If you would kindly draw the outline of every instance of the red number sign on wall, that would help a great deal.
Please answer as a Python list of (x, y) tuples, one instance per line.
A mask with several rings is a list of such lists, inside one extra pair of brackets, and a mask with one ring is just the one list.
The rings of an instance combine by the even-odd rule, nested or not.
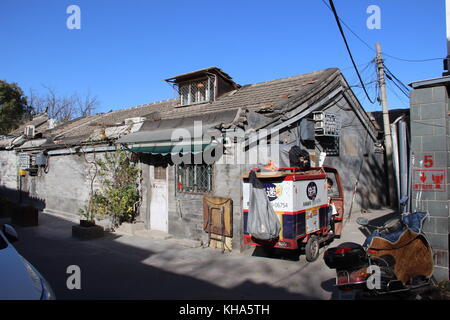
[[(446, 191), (446, 174), (445, 170), (425, 169), (415, 169), (414, 174), (415, 178), (413, 179), (416, 181), (413, 185), (414, 190), (419, 191), (444, 192)], [(432, 155), (425, 155), (423, 159), (423, 166), (426, 168), (431, 168), (434, 166), (433, 157)]]
[(429, 168), (433, 167), (433, 162), (432, 155), (425, 155), (424, 158), (424, 166), (425, 168)]

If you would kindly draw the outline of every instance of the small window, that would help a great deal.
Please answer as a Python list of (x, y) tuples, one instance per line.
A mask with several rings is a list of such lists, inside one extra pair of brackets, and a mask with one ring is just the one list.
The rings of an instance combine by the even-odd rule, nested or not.
[(176, 181), (177, 185), (176, 187), (178, 192), (206, 193), (212, 192), (212, 169), (211, 165), (203, 164), (191, 164), (189, 165), (177, 165), (176, 169), (177, 173)]
[(179, 90), (180, 102), (182, 106), (185, 105), (208, 102), (214, 100), (214, 78), (210, 77), (205, 79), (194, 81), (187, 83), (179, 85)]
[(154, 169), (154, 179), (162, 180), (166, 180), (166, 167), (160, 166), (155, 166)]

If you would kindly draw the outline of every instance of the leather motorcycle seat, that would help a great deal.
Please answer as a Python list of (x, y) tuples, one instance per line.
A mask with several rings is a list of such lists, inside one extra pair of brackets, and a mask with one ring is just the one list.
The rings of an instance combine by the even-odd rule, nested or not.
[(390, 256), (396, 277), (404, 284), (409, 283), (414, 276), (422, 275), (428, 278), (432, 276), (433, 270), (433, 261), (431, 248), (424, 236), (409, 229), (406, 229), (400, 236), (397, 241), (391, 242), (388, 240), (381, 237), (374, 237), (368, 246), (368, 250), (372, 256), (380, 258), (384, 256)]

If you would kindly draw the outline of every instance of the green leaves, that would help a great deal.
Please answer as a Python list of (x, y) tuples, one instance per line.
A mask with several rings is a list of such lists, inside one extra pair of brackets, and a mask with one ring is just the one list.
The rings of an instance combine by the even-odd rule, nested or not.
[(31, 114), (31, 109), (32, 108), (28, 107), (26, 98), (23, 94), (23, 91), (14, 83), (8, 83), (5, 81), (0, 80), (0, 134), (6, 134), (19, 126), (26, 118), (26, 116)]
[(121, 150), (117, 150), (113, 153), (105, 153), (104, 158), (95, 162), (99, 169), (99, 175), (101, 179), (101, 185), (100, 190), (95, 191), (90, 200), (90, 211), (94, 217), (105, 218), (110, 218), (114, 226), (118, 226), (123, 222), (133, 222), (136, 216), (140, 199), (139, 186), (139, 180), (141, 173), (137, 165), (131, 162), (128, 157), (128, 152)]

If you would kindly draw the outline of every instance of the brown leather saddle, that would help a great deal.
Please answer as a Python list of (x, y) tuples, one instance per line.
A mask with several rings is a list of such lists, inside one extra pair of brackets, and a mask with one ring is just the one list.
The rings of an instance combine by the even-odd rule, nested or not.
[(416, 276), (423, 276), (430, 278), (433, 272), (433, 257), (431, 248), (424, 236), (409, 229), (406, 229), (395, 243), (380, 237), (374, 237), (368, 247), (368, 252), (371, 253), (372, 257), (384, 259), (392, 267), (397, 277), (404, 284), (410, 283), (411, 279)]

